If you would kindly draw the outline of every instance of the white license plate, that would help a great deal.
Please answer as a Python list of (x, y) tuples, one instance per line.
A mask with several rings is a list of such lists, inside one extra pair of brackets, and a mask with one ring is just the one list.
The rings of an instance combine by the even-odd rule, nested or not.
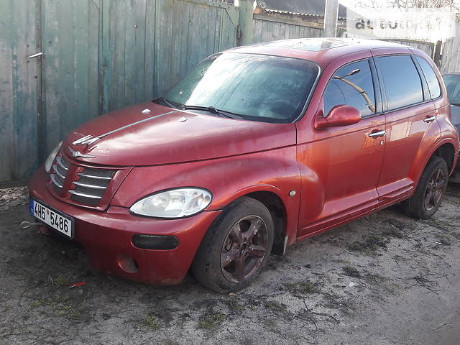
[(69, 216), (62, 214), (62, 213), (42, 204), (36, 200), (30, 198), (30, 213), (36, 218), (40, 220), (52, 228), (65, 235), (70, 238), (73, 238), (73, 219)]

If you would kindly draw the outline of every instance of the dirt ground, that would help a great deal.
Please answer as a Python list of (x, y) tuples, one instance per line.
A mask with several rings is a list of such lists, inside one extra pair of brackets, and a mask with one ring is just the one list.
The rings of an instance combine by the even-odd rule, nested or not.
[(23, 230), (18, 225), (24, 220), (31, 220), (27, 212), (27, 191), (23, 188), (0, 189), (0, 344), (260, 344), (364, 344), (368, 345), (413, 344), (460, 345), (460, 184), (448, 187), (447, 199), (432, 220), (416, 221), (403, 215), (397, 207), (384, 210), (293, 246), (285, 256), (272, 256), (266, 269), (255, 283), (242, 292), (228, 295), (219, 295), (202, 288), (190, 274), (181, 285), (170, 287), (149, 286), (91, 271), (84, 250), (73, 242), (42, 235), (34, 229)]

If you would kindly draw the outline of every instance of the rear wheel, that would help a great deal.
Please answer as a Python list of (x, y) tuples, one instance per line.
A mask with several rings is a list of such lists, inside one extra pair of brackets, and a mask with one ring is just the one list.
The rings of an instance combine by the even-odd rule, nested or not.
[(406, 214), (415, 218), (426, 219), (430, 218), (437, 210), (441, 204), (448, 182), (448, 169), (447, 164), (444, 159), (435, 156), (428, 163), (421, 177), (413, 196), (407, 200), (403, 202), (402, 206)]
[(217, 292), (228, 292), (240, 290), (248, 286), (257, 276), (265, 265), (273, 244), (274, 230), (273, 220), (267, 208), (260, 202), (251, 198), (243, 197), (227, 207), (208, 231), (196, 255), (192, 268), (195, 277), (205, 286)]

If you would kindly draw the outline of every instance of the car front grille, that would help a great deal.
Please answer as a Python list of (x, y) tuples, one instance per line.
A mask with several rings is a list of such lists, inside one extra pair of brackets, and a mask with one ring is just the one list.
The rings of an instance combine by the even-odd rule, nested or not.
[(53, 186), (58, 193), (62, 192), (63, 186), (64, 188), (64, 183), (69, 171), (69, 169), (71, 165), (65, 158), (61, 156), (57, 156), (54, 162), (53, 169), (54, 173), (50, 174), (50, 177), (53, 184)]
[(70, 189), (71, 199), (80, 203), (91, 206), (97, 206), (104, 194), (115, 172), (114, 170), (99, 169), (91, 168), (86, 168), (81, 172), (77, 173), (78, 179), (72, 183), (75, 189)]
[(75, 203), (94, 207), (99, 205), (103, 197), (117, 170), (100, 168), (85, 167), (69, 162), (64, 156), (58, 155), (55, 160), (50, 175), (50, 180), (55, 191), (60, 197), (69, 199)]

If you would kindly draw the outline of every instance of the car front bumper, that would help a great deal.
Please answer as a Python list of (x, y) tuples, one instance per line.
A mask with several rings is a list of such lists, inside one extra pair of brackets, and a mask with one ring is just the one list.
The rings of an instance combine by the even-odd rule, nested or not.
[[(82, 244), (85, 248), (89, 256), (92, 268), (134, 280), (154, 284), (176, 284), (181, 282), (189, 269), (198, 248), (204, 235), (221, 211), (204, 212), (188, 218), (170, 220), (156, 219), (132, 215), (127, 208), (111, 206), (104, 212), (83, 208), (65, 203), (55, 198), (47, 188), (48, 176), (42, 167), (32, 177), (29, 184), (29, 196), (61, 212), (74, 218), (74, 240)], [(178, 243), (176, 248), (167, 250), (145, 249), (136, 247), (133, 243), (133, 236), (138, 234), (149, 235), (172, 236), (177, 237)]]

